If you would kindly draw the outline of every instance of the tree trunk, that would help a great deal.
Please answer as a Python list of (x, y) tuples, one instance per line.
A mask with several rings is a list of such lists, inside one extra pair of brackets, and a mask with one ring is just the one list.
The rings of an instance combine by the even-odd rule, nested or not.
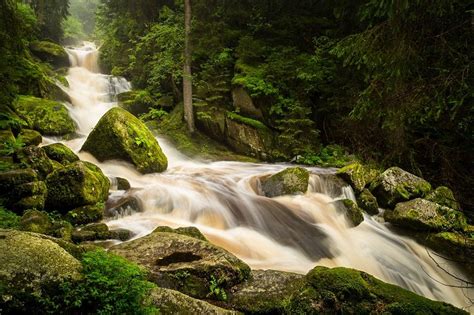
[(184, 117), (186, 121), (190, 132), (194, 132), (195, 130), (193, 110), (192, 95), (192, 76), (191, 67), (192, 59), (191, 36), (191, 0), (185, 0), (185, 44), (183, 82), (183, 89), (184, 111)]

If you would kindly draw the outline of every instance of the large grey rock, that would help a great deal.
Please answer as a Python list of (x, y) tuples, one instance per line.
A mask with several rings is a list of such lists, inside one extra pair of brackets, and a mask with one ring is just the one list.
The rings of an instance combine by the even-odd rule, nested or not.
[(454, 194), (450, 188), (443, 186), (439, 186), (441, 187), (438, 187), (427, 195), (425, 199), (439, 204), (450, 208), (456, 210), (461, 211), (460, 205), (454, 196)]

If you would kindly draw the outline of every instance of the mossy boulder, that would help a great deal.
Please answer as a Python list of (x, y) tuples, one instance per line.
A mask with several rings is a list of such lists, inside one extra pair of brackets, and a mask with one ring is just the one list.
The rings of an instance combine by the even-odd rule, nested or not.
[(13, 105), (16, 111), (24, 118), (28, 125), (28, 127), (37, 131), (44, 135), (57, 136), (62, 136), (74, 133), (75, 131), (75, 124), (69, 115), (68, 111), (64, 105), (58, 102), (34, 97), (32, 96), (19, 96), (16, 100)]
[(393, 211), (385, 211), (384, 216), (385, 220), (393, 224), (401, 227), (418, 231), (445, 231), (462, 230), (467, 226), (466, 219), (463, 213), (435, 203), (421, 198), (419, 198), (406, 202), (398, 203)]
[(373, 195), (368, 189), (364, 189), (357, 197), (357, 202), (360, 207), (368, 213), (372, 215), (377, 215), (379, 212), (378, 207), (379, 209), (379, 206), (377, 200)]
[(37, 146), (42, 143), (42, 138), (41, 134), (37, 131), (29, 129), (22, 129), (17, 138), (23, 142), (26, 146), (31, 146), (29, 145)]
[(2, 312), (8, 314), (12, 314), (27, 310), (30, 305), (35, 304), (35, 300), (43, 296), (54, 293), (64, 281), (77, 280), (81, 277), (81, 263), (53, 241), (44, 238), (38, 234), (32, 233), (9, 230), (0, 230), (0, 298), (2, 302)]
[(246, 264), (225, 250), (197, 238), (172, 232), (154, 232), (147, 236), (114, 246), (109, 251), (122, 256), (146, 268), (149, 273), (150, 280), (164, 287), (180, 291), (193, 297), (200, 298), (208, 298), (212, 279), (218, 282), (220, 287), (225, 290), (243, 281), (249, 277), (250, 269)]
[(208, 241), (205, 236), (201, 233), (199, 229), (195, 227), (182, 227), (174, 229), (170, 227), (166, 226), (158, 226), (153, 232), (174, 233), (184, 235), (198, 239), (204, 241)]
[(148, 113), (151, 108), (155, 105), (155, 102), (148, 91), (142, 90), (132, 90), (134, 91), (129, 91), (121, 93), (117, 96), (118, 101), (118, 105), (125, 110), (129, 112), (138, 117), (140, 115)]
[(309, 272), (306, 276), (307, 284), (296, 293), (289, 301), (286, 308), (286, 313), (311, 314), (441, 314), (467, 314), (466, 312), (446, 303), (433, 301), (394, 285), (385, 283), (366, 273), (351, 269), (340, 267), (331, 269), (319, 266)]
[(45, 179), (47, 175), (51, 173), (54, 169), (53, 163), (46, 154), (42, 148), (35, 146), (29, 146), (21, 149), (16, 152), (14, 158), (15, 162), (25, 167), (30, 168), (36, 171), (40, 179)]
[(280, 271), (268, 270), (253, 270), (250, 279), (232, 288), (229, 292), (228, 304), (233, 308), (246, 314), (283, 314), (288, 300), (302, 287), (304, 275)]
[(343, 199), (345, 200), (340, 201), (341, 207), (345, 214), (348, 220), (351, 222), (353, 226), (357, 226), (364, 221), (363, 213), (361, 208), (359, 208), (357, 204), (353, 201), (348, 199)]
[(58, 221), (54, 221), (48, 234), (56, 238), (62, 239), (67, 241), (71, 241), (71, 237), (73, 230), (73, 226), (68, 222), (64, 220), (60, 220)]
[(215, 108), (210, 108), (207, 106), (203, 107), (196, 107), (196, 127), (201, 131), (214, 140), (222, 142), (226, 136), (226, 112), (223, 110)]
[(393, 208), (397, 203), (410, 200), (419, 197), (423, 197), (431, 191), (431, 185), (425, 180), (401, 169), (397, 167), (393, 167), (388, 169), (384, 172), (371, 184), (370, 188), (372, 192), (377, 199), (379, 204), (383, 207)]
[(366, 186), (368, 186), (371, 182), (375, 180), (380, 173), (374, 169), (357, 162), (346, 166), (342, 168), (337, 171), (337, 175), (350, 184), (353, 189), (357, 192), (362, 192)]
[(424, 238), (424, 241), (433, 249), (440, 252), (458, 262), (464, 267), (471, 276), (471, 279), (466, 280), (473, 280), (474, 274), (474, 264), (471, 263), (474, 259), (474, 233), (450, 232), (440, 232), (438, 233), (433, 233)]
[(33, 54), (38, 58), (43, 61), (49, 63), (57, 68), (66, 67), (70, 66), (69, 58), (67, 53), (65, 49), (61, 46), (53, 42), (49, 41), (35, 41), (30, 43), (30, 49)]
[(83, 225), (100, 221), (103, 217), (105, 208), (105, 204), (103, 202), (99, 202), (93, 205), (87, 205), (79, 207), (67, 212), (66, 217), (65, 217), (67, 221), (74, 225)]
[(233, 103), (235, 110), (243, 114), (256, 119), (262, 119), (264, 118), (261, 110), (256, 107), (252, 99), (244, 87), (237, 86), (232, 89), (232, 95)]
[(261, 187), (266, 197), (274, 197), (284, 195), (291, 195), (301, 193), (305, 194), (308, 188), (309, 178), (309, 173), (306, 169), (299, 167), (291, 167), (293, 168), (288, 168), (282, 171), (262, 180), (261, 181)]
[(157, 141), (145, 125), (138, 119), (128, 112), (120, 108), (113, 108), (104, 115), (89, 136), (83, 146), (81, 150), (89, 152), (101, 161), (114, 159), (127, 161), (133, 164), (139, 172), (144, 173), (162, 172), (166, 170), (168, 162)]
[(91, 163), (83, 161), (79, 161), (68, 165), (61, 169), (57, 169), (49, 175), (46, 180), (46, 184), (48, 188), (47, 205), (49, 209), (58, 211), (65, 214), (73, 209), (87, 205), (93, 205), (107, 200), (110, 183), (108, 179), (97, 166)]
[(159, 309), (159, 313), (164, 315), (185, 314), (211, 314), (215, 315), (238, 314), (237, 312), (224, 309), (213, 305), (204, 301), (192, 298), (184, 294), (177, 291), (164, 288), (156, 287), (151, 291), (147, 300), (147, 304), (155, 306)]
[(52, 227), (52, 222), (47, 213), (36, 210), (28, 210), (22, 215), (20, 222), (20, 230), (43, 234), (48, 234)]
[(461, 211), (460, 205), (454, 196), (454, 194), (450, 188), (443, 186), (439, 186), (441, 187), (438, 187), (427, 195), (425, 199), (436, 203), (450, 208), (456, 210)]
[(70, 149), (68, 147), (61, 143), (55, 143), (42, 147), (46, 154), (50, 159), (58, 162), (62, 164), (63, 165), (67, 165), (74, 162), (79, 161), (79, 157)]

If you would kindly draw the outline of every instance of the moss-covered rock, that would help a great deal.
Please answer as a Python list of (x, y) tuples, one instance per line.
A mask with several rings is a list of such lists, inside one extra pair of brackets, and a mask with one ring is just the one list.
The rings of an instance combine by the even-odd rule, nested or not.
[(30, 168), (26, 169), (21, 169), (5, 172), (0, 172), (0, 194), (4, 195), (10, 193), (12, 189), (19, 185), (36, 181), (38, 180), (37, 172)]
[(48, 207), (65, 214), (71, 210), (86, 205), (93, 205), (107, 200), (110, 183), (108, 179), (97, 166), (91, 163), (83, 161), (79, 161), (68, 165), (61, 169), (56, 170), (49, 175), (46, 180), (46, 184), (48, 188), (47, 203)]
[(116, 178), (117, 186), (117, 190), (128, 190), (132, 187), (131, 186), (128, 180), (124, 178), (118, 177)]
[(126, 241), (130, 239), (134, 236), (134, 233), (129, 230), (121, 228), (117, 229), (110, 230), (110, 238), (113, 239), (124, 241)]
[(73, 226), (67, 221), (64, 220), (54, 221), (53, 223), (50, 230), (48, 234), (56, 238), (59, 238), (67, 241), (71, 241), (71, 238), (73, 230)]
[(301, 287), (303, 283), (303, 275), (279, 271), (269, 270), (253, 270), (250, 279), (236, 286), (230, 290), (229, 295), (228, 303), (233, 308), (246, 314), (283, 314), (287, 302)]
[(235, 110), (243, 114), (256, 119), (262, 119), (264, 118), (261, 110), (256, 107), (252, 99), (244, 87), (237, 86), (232, 89), (232, 95), (233, 103)]
[(341, 207), (345, 214), (347, 218), (353, 225), (353, 226), (357, 226), (364, 221), (363, 213), (361, 208), (359, 208), (357, 204), (351, 200), (347, 199), (345, 199), (337, 203), (341, 204)]
[(36, 210), (27, 210), (23, 215), (20, 221), (20, 230), (43, 234), (48, 234), (52, 227), (52, 222), (47, 213)]
[(150, 280), (164, 287), (177, 290), (194, 297), (203, 298), (208, 297), (212, 279), (219, 283), (220, 288), (227, 289), (247, 279), (251, 270), (245, 263), (226, 251), (205, 241), (192, 237), (175, 233), (161, 232), (154, 232), (147, 236), (114, 246), (109, 251), (122, 256), (146, 268), (149, 273)]
[(44, 135), (59, 136), (70, 134), (75, 132), (75, 123), (69, 116), (68, 111), (64, 105), (58, 102), (29, 96), (19, 96), (13, 105), (15, 109), (26, 121), (29, 127), (39, 132)]
[(138, 117), (140, 115), (148, 113), (150, 109), (155, 105), (155, 102), (148, 91), (140, 90), (134, 90), (121, 93), (117, 96), (118, 100), (118, 105), (122, 108), (129, 112)]
[(261, 186), (264, 193), (268, 197), (274, 197), (284, 195), (289, 195), (301, 193), (305, 194), (308, 188), (309, 173), (306, 169), (299, 167), (291, 167), (293, 168), (288, 168), (280, 172), (262, 180), (261, 181)]
[(103, 202), (100, 202), (93, 205), (88, 205), (76, 208), (66, 213), (66, 220), (74, 225), (83, 225), (100, 221), (103, 217), (105, 206)]
[(175, 233), (188, 236), (191, 237), (204, 241), (208, 241), (205, 236), (201, 233), (199, 229), (195, 227), (182, 227), (174, 229), (170, 227), (166, 226), (159, 226), (152, 232), (154, 232)]
[(74, 162), (79, 161), (79, 157), (70, 149), (68, 147), (61, 143), (55, 143), (42, 147), (46, 154), (50, 159), (58, 162), (62, 164), (63, 165), (67, 165)]
[(35, 146), (27, 146), (16, 152), (15, 157), (15, 161), (19, 164), (25, 167), (31, 168), (36, 171), (40, 179), (45, 179), (47, 175), (51, 173), (54, 169), (53, 164), (46, 154), (42, 148)]
[(431, 185), (425, 180), (401, 169), (397, 167), (393, 167), (388, 169), (384, 172), (371, 184), (370, 188), (372, 192), (377, 199), (379, 204), (383, 207), (387, 207), (392, 208), (396, 204), (403, 201), (407, 201), (418, 197), (422, 197), (431, 191)]
[(80, 274), (81, 266), (80, 262), (51, 240), (46, 239), (37, 234), (10, 230), (0, 230), (0, 298), (2, 302), (2, 312), (9, 314), (13, 314), (18, 312), (27, 310), (29, 305), (36, 299), (48, 293), (54, 293), (65, 280), (78, 280), (81, 276)]
[(357, 197), (357, 202), (360, 207), (368, 213), (372, 215), (377, 215), (379, 212), (378, 208), (379, 208), (377, 200), (373, 195), (368, 189), (364, 189)]
[(49, 41), (35, 41), (30, 43), (30, 49), (33, 54), (38, 58), (43, 61), (49, 63), (57, 68), (66, 67), (70, 66), (69, 58), (67, 53), (63, 47), (53, 42)]
[(213, 305), (204, 301), (192, 298), (184, 294), (177, 291), (164, 288), (156, 287), (151, 291), (147, 301), (150, 305), (154, 305), (159, 309), (159, 313), (164, 315), (185, 314), (214, 314), (212, 315), (239, 314), (236, 312), (227, 310)]
[(398, 203), (393, 211), (385, 211), (384, 216), (385, 220), (393, 224), (401, 227), (418, 231), (445, 231), (462, 230), (467, 226), (466, 219), (463, 213), (421, 198), (418, 198), (407, 202)]
[(101, 161), (114, 159), (123, 160), (134, 164), (139, 172), (144, 173), (163, 172), (167, 167), (167, 159), (153, 135), (143, 123), (134, 116), (123, 109), (117, 108), (113, 108), (104, 115), (94, 129), (90, 134), (82, 148), (83, 151), (89, 152)]
[(217, 141), (222, 141), (225, 139), (226, 125), (226, 115), (225, 111), (220, 109), (215, 108), (211, 108), (207, 107), (196, 107), (196, 127), (201, 131), (213, 139)]
[(452, 190), (447, 187), (443, 186), (440, 186), (426, 196), (425, 199), (436, 203), (450, 208), (456, 210), (461, 211), (460, 205), (457, 201)]
[(23, 142), (26, 146), (31, 146), (29, 145), (37, 146), (42, 143), (42, 138), (41, 134), (37, 131), (29, 129), (22, 129), (17, 138)]
[(370, 275), (360, 271), (340, 267), (331, 269), (318, 266), (309, 272), (306, 276), (307, 284), (295, 294), (287, 304), (286, 313), (311, 314), (434, 314), (467, 314), (466, 312), (446, 303), (433, 301), (401, 288), (381, 281)]
[(363, 189), (376, 179), (379, 174), (377, 170), (364, 165), (358, 162), (346, 166), (337, 171), (337, 175), (343, 179), (352, 186), (353, 189), (357, 192), (362, 192)]

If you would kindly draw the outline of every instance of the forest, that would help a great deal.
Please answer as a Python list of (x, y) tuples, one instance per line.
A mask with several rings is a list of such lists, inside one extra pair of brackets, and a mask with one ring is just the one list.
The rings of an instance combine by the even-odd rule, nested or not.
[(239, 0), (0, 0), (0, 313), (155, 314), (462, 314), (474, 312), (474, 199), (471, 188), (474, 184), (474, 2), (470, 0)]

